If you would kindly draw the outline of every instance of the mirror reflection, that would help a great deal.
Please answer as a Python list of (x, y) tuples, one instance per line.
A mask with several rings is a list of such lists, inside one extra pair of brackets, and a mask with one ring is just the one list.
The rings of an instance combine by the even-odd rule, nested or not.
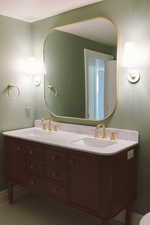
[(116, 63), (117, 41), (117, 33), (115, 27), (109, 20), (102, 18), (93, 19), (72, 24), (61, 27), (57, 27), (49, 32), (44, 44), (44, 59), (46, 70), (45, 81), (45, 99), (50, 111), (58, 116), (75, 117), (93, 120), (102, 120), (109, 116), (114, 111), (116, 104)]

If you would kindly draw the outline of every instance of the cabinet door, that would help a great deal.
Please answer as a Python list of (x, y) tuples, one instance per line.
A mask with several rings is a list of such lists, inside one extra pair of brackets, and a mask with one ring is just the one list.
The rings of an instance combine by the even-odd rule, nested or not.
[(43, 151), (42, 146), (41, 144), (37, 143), (30, 143), (26, 142), (26, 149), (27, 147), (26, 156), (26, 171), (28, 175), (30, 178), (31, 179), (35, 177), (39, 178), (43, 177), (44, 173), (44, 157), (45, 151)]
[(10, 182), (22, 185), (26, 184), (27, 177), (26, 174), (25, 156), (25, 148), (23, 143), (19, 141), (14, 139), (6, 138), (5, 141), (5, 143), (7, 151), (7, 173), (9, 182)]
[(90, 210), (97, 211), (98, 209), (98, 200), (99, 202), (98, 191), (99, 187), (98, 182), (98, 161), (95, 157), (83, 154), (77, 154), (71, 153), (68, 160), (69, 162), (69, 186), (69, 197), (71, 202), (76, 204), (80, 207), (86, 208)]

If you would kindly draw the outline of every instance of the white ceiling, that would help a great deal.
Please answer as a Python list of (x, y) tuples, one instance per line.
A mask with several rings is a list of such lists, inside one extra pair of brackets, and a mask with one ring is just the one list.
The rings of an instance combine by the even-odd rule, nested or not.
[(32, 22), (56, 15), (63, 12), (67, 11), (84, 6), (98, 2), (102, 1), (104, 0), (0, 0), (0, 15), (2, 15), (14, 18), (23, 20), (28, 22)]
[(90, 20), (89, 20), (78, 23), (73, 23), (75, 24), (68, 25), (61, 27), (55, 28), (58, 30), (73, 34), (87, 39), (91, 40), (108, 45), (112, 46), (116, 46), (117, 44), (117, 32), (115, 27), (109, 20), (102, 18), (98, 18)]

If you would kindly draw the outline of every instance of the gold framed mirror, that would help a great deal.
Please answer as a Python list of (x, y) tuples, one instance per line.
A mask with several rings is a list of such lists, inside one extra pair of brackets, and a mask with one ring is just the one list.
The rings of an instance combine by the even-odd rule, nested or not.
[(87, 121), (94, 122), (104, 121), (111, 116), (115, 112), (117, 105), (117, 30), (114, 24), (109, 19), (101, 17), (97, 17), (91, 19), (82, 21), (51, 29), (46, 36), (43, 49), (43, 60), (45, 65), (44, 88), (44, 97), (45, 103), (49, 110), (50, 116), (57, 120), (77, 122), (83, 123)]

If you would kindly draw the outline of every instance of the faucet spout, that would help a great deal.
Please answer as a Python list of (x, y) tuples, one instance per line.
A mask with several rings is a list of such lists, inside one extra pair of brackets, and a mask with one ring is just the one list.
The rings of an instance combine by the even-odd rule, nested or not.
[[(106, 128), (104, 124), (97, 124), (95, 132), (95, 137), (107, 138), (106, 137)], [(102, 132), (99, 130), (102, 129)]]

